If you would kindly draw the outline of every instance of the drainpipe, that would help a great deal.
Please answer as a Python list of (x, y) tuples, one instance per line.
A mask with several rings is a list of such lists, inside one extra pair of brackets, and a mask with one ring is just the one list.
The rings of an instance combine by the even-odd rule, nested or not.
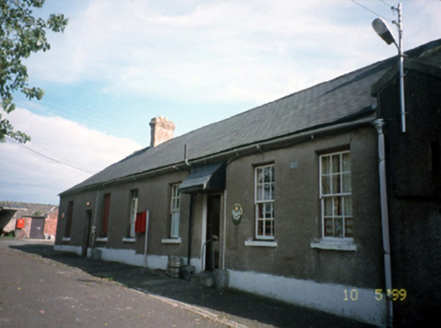
[(227, 213), (226, 215), (227, 207), (227, 190), (225, 187), (224, 194), (223, 202), (224, 207), (223, 214), (223, 228), (222, 255), (222, 264), (221, 269), (224, 270), (225, 270), (226, 255), (226, 237), (227, 227), (226, 229), (227, 221)]
[(401, 132), (406, 134), (406, 115), (405, 106), (404, 83), (404, 53), (402, 37), (403, 33), (402, 18), (402, 5), (400, 2), (397, 9), (398, 17), (397, 27), (398, 25), (399, 39), (399, 43), (398, 47), (399, 55), (399, 65), (400, 87), (400, 100), (401, 114), (400, 112), (402, 128)]
[(144, 265), (146, 269), (148, 266), (148, 257), (147, 253), (148, 249), (148, 235), (149, 229), (148, 231), (149, 225), (149, 210), (147, 210), (146, 217), (145, 235), (145, 240), (144, 257)]
[(187, 265), (191, 265), (190, 260), (191, 262), (191, 250), (193, 226), (193, 209), (192, 211), (193, 205), (193, 194), (190, 194), (190, 202), (189, 217), (189, 221), (188, 240), (188, 250)]
[(393, 302), (387, 291), (392, 289), (392, 279), (391, 256), (390, 251), (389, 228), (388, 205), (387, 195), (386, 178), (385, 144), (383, 131), (384, 121), (383, 119), (377, 119), (372, 122), (378, 132), (378, 145), (379, 167), (380, 193), (381, 209), (382, 229), (384, 260), (385, 280), (386, 288), (385, 295), (386, 293), (387, 319), (388, 328), (393, 326)]

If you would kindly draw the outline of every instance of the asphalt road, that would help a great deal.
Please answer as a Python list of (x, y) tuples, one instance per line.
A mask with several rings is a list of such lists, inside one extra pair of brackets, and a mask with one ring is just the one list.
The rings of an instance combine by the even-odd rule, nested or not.
[(0, 327), (114, 327), (227, 327), (219, 321), (214, 321), (208, 316), (204, 316), (160, 298), (128, 288), (109, 279), (95, 277), (79, 269), (30, 253), (23, 252), (9, 247), (19, 244), (20, 241), (1, 239), (0, 246)]
[(0, 239), (0, 327), (171, 327), (216, 327), (255, 328), (290, 327), (313, 328), (331, 327), (346, 328), (369, 328), (373, 326), (346, 318), (319, 311), (232, 289), (223, 289), (208, 288), (196, 277), (190, 281), (169, 277), (161, 270), (150, 270), (121, 263), (89, 259), (72, 253), (54, 251), (53, 244), (39, 240)]

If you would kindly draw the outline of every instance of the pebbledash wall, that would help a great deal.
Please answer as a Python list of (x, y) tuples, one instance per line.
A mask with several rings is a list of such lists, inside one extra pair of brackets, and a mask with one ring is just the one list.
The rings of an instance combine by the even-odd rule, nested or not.
[[(227, 208), (231, 210), (236, 202), (242, 205), (244, 214), (240, 224), (235, 226), (228, 218), (226, 266), (230, 273), (230, 286), (263, 295), (380, 325), (384, 324), (385, 304), (375, 299), (375, 290), (384, 285), (380, 217), (379, 208), (377, 146), (376, 132), (371, 126), (316, 140), (312, 134), (309, 141), (287, 149), (267, 152), (238, 159), (229, 165), (227, 171), (227, 189), (228, 193)], [(349, 150), (351, 154), (352, 204), (354, 221), (353, 246), (323, 243), (321, 228), (321, 206), (319, 196), (319, 155)], [(259, 165), (274, 163), (274, 175), (275, 239), (267, 242), (255, 241), (254, 179), (254, 168)]]
[[(145, 266), (145, 233), (137, 233), (135, 238), (129, 238), (130, 220), (130, 200), (131, 190), (138, 190), (138, 212), (149, 211), (147, 250), (147, 263), (150, 268), (166, 268), (169, 254), (187, 259), (188, 240), (189, 204), (190, 197), (186, 195), (181, 195), (179, 238), (170, 238), (170, 201), (171, 185), (182, 182), (189, 172), (182, 171), (174, 174), (162, 175), (122, 185), (114, 186), (72, 196), (61, 198), (60, 205), (67, 216), (68, 203), (74, 201), (73, 219), (70, 237), (58, 238), (56, 244), (56, 249), (82, 254), (85, 248), (89, 248), (88, 255), (90, 256), (91, 249), (100, 249), (102, 260), (118, 261), (135, 265)], [(198, 238), (202, 233), (201, 219), (194, 221), (193, 229), (195, 238), (193, 239), (192, 264), (200, 271), (200, 266)], [(109, 223), (107, 237), (101, 237), (103, 209), (103, 199), (105, 194), (111, 194)], [(89, 237), (89, 244), (86, 244), (86, 232), (92, 233), (93, 229), (88, 229), (87, 210), (92, 213), (91, 218), (97, 238)], [(195, 197), (194, 216), (198, 218), (202, 217), (202, 196)], [(60, 217), (59, 226), (61, 237), (66, 227), (66, 220)]]
[[(307, 136), (307, 141), (286, 148), (267, 151), (263, 149), (256, 154), (242, 157), (238, 155), (228, 161), (226, 179), (226, 189), (221, 198), (220, 249), (225, 249), (220, 258), (229, 274), (230, 287), (239, 289), (379, 325), (384, 325), (385, 311), (384, 300), (376, 301), (375, 290), (384, 286), (378, 188), (377, 142), (375, 129), (367, 123), (363, 128), (349, 130), (321, 138), (312, 134)], [(179, 239), (170, 239), (170, 186), (185, 180), (190, 172), (180, 171), (172, 174), (161, 175), (142, 180), (61, 198), (60, 213), (67, 213), (69, 202), (74, 201), (71, 237), (62, 238), (66, 220), (60, 217), (55, 249), (81, 254), (88, 246), (88, 257), (95, 248), (101, 251), (101, 259), (166, 270), (169, 255), (180, 256), (186, 264), (188, 245), (188, 228), (190, 204), (190, 195), (181, 194)], [(321, 239), (321, 207), (319, 195), (319, 155), (350, 150), (354, 226), (353, 241), (346, 244), (324, 243)], [(254, 202), (255, 166), (274, 164), (275, 240), (259, 241), (255, 235), (255, 213)], [(193, 195), (193, 230), (191, 264), (195, 266), (197, 273), (203, 269), (204, 263), (201, 258), (201, 247), (205, 241), (207, 206), (207, 195)], [(137, 234), (135, 241), (128, 238), (130, 203), (130, 192), (138, 188), (139, 201), (138, 212), (149, 211), (147, 257), (145, 257), (145, 234)], [(111, 194), (109, 225), (107, 238), (98, 238), (85, 245), (87, 227), (86, 212), (92, 212), (92, 224), (100, 231), (104, 196), (107, 192)], [(243, 217), (239, 225), (232, 224), (231, 211), (236, 203), (243, 207)]]

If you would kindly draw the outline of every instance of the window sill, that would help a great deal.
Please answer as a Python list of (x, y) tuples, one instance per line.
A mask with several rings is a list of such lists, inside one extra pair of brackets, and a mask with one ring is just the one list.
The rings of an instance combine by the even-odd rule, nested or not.
[(182, 240), (181, 239), (180, 237), (176, 238), (169, 238), (163, 239), (161, 240), (162, 244), (180, 244)]
[(106, 237), (98, 237), (100, 238), (96, 238), (96, 242), (107, 242), (108, 240), (108, 238)]
[(262, 247), (277, 247), (277, 242), (275, 241), (254, 240), (246, 240), (245, 242), (245, 246)]
[(66, 242), (71, 241), (71, 237), (63, 237), (62, 240), (64, 242)]
[(123, 238), (122, 241), (125, 243), (135, 243), (136, 239), (131, 237), (127, 238)]
[(311, 248), (315, 249), (313, 248), (328, 250), (351, 251), (356, 251), (357, 249), (356, 245), (351, 241), (337, 241), (321, 240), (318, 242), (312, 242), (311, 244)]

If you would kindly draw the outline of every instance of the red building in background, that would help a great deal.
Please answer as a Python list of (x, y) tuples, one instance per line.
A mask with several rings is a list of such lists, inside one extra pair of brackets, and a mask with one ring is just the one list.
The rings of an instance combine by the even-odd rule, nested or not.
[(58, 207), (53, 205), (24, 203), (18, 202), (0, 202), (0, 235), (13, 235), (18, 238), (47, 239), (55, 239), (58, 216)]

